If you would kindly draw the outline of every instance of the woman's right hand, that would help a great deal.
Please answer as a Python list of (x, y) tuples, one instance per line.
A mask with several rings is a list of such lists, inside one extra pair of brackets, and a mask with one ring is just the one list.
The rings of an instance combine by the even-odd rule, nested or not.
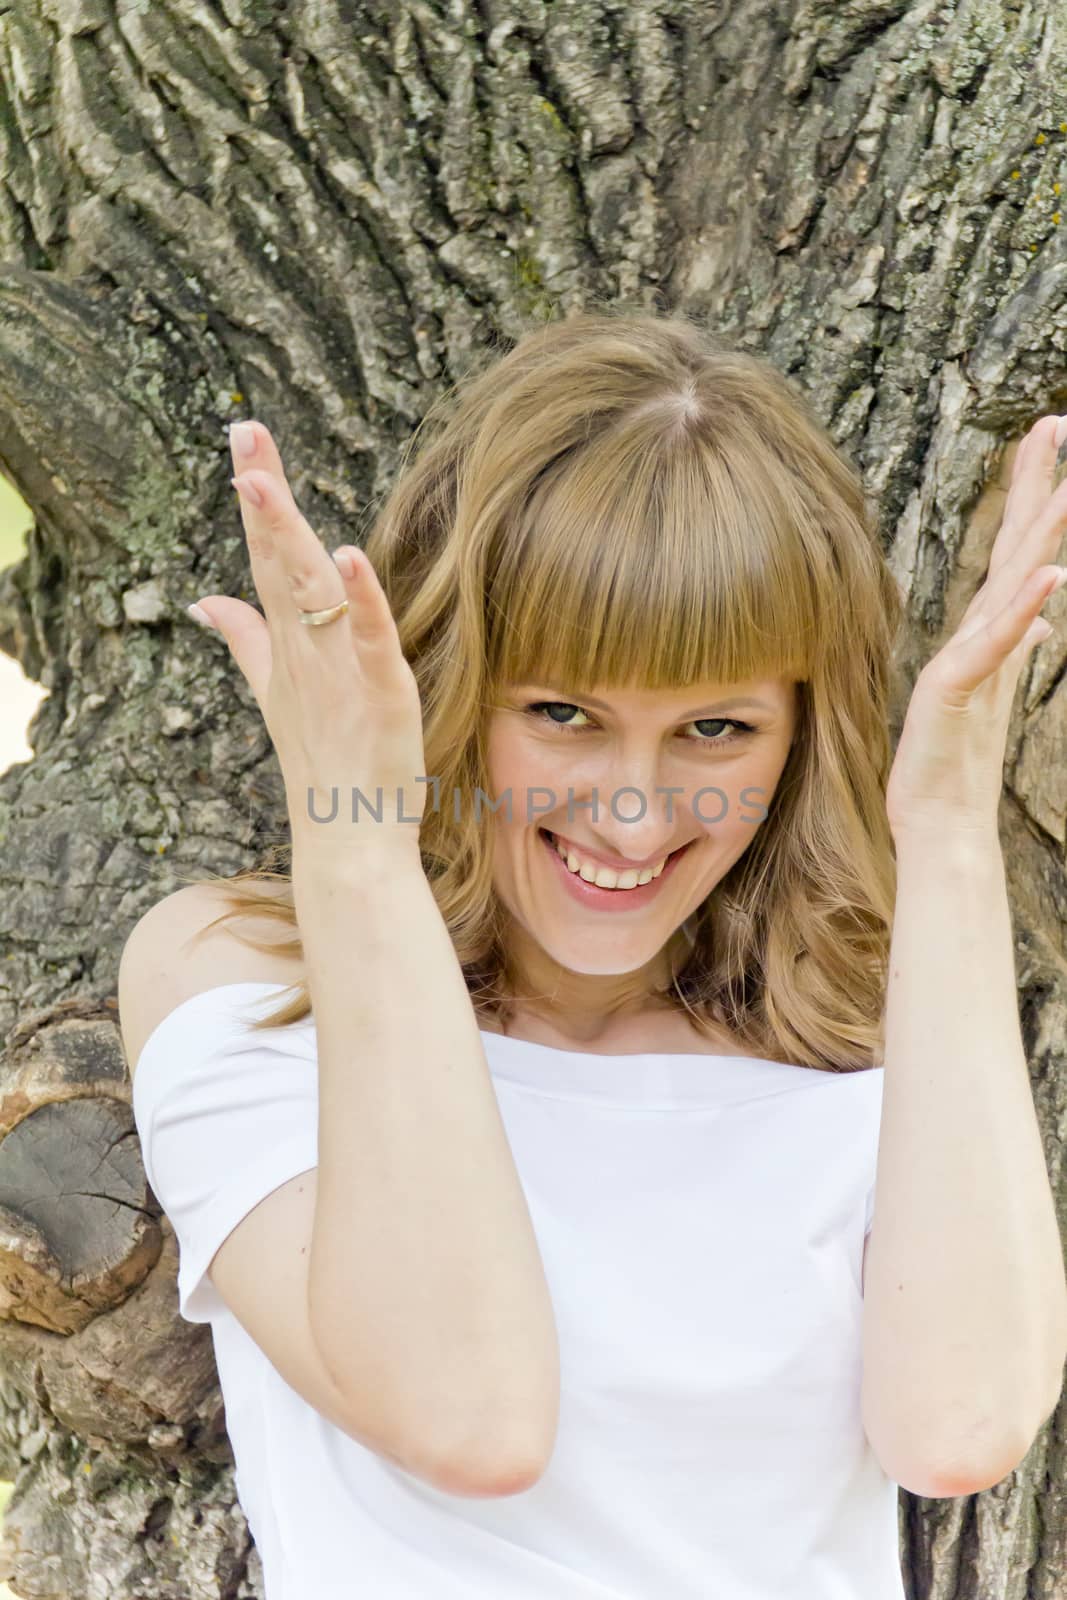
[[(394, 618), (369, 559), (357, 546), (340, 547), (354, 557), (355, 573), (347, 578), (298, 510), (269, 430), (261, 422), (245, 422), (230, 429), (232, 457), (255, 587), (265, 614), (233, 597), (209, 596), (197, 603), (223, 638), (257, 701), (282, 767), (295, 854), (299, 839), (316, 843), (416, 843), (426, 800), (425, 765), (421, 706), (416, 679), (402, 652)], [(302, 623), (298, 610), (324, 610), (347, 598), (350, 609), (338, 619), (317, 627)], [(255, 441), (250, 455), (237, 453), (237, 426)], [(259, 490), (263, 504), (257, 507), (242, 491)], [(363, 793), (357, 804), (353, 821), (353, 790)]]

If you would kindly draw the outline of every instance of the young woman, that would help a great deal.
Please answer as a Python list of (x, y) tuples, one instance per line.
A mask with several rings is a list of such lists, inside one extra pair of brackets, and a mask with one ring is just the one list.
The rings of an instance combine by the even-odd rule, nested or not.
[(901, 1600), (896, 1486), (927, 1495), (970, 1493), (1000, 1480), (1021, 1458), (1059, 1395), (1067, 1326), (1062, 1254), (1020, 1038), (996, 820), (1011, 699), (1054, 579), (1067, 495), (1051, 491), (1058, 419), (1042, 418), (1025, 440), (986, 580), (956, 635), (919, 675), (894, 759), (888, 731), (900, 600), (858, 478), (800, 395), (764, 362), (720, 344), (684, 317), (597, 310), (530, 329), (431, 412), (361, 550), (327, 553), (295, 505), (270, 431), (258, 420), (231, 429), (234, 466), (260, 611), (231, 597), (203, 601), (260, 707), (284, 773), (291, 839), (289, 869), (188, 885), (149, 910), (124, 948), (119, 999), (146, 1171), (178, 1238), (180, 1313), (212, 1327), (242, 1503), (263, 1559), (267, 1600), (840, 1600)]

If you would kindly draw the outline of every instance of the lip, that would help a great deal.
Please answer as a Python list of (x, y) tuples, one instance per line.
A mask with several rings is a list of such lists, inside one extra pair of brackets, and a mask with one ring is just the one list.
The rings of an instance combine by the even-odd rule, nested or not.
[(628, 890), (604, 889), (588, 883), (577, 874), (570, 871), (559, 854), (554, 842), (543, 830), (539, 830), (539, 838), (548, 852), (563, 887), (577, 902), (595, 910), (621, 912), (638, 910), (654, 899), (681, 859), (691, 847), (692, 841), (669, 856), (662, 872), (648, 883)]
[[(622, 863), (608, 859), (598, 852), (576, 841), (572, 841), (563, 836), (553, 834), (554, 838), (586, 860), (605, 867), (620, 874), (628, 870), (643, 871), (656, 865), (664, 857), (658, 856), (639, 864), (631, 861)], [(676, 854), (677, 850), (668, 852), (668, 856)], [(553, 830), (543, 830), (549, 833)]]

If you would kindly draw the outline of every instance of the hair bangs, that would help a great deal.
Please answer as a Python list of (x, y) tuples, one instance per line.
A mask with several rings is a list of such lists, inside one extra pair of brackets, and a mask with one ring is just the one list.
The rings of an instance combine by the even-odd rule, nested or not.
[(490, 672), (497, 683), (546, 681), (589, 692), (601, 685), (669, 690), (700, 682), (729, 685), (766, 677), (810, 678), (818, 633), (817, 590), (802, 553), (807, 542), (788, 525), (797, 509), (766, 483), (754, 451), (749, 470), (720, 454), (687, 425), (666, 440), (663, 425), (646, 413), (623, 433), (613, 430), (567, 454), (541, 476), (511, 528), (501, 529), (488, 612)]

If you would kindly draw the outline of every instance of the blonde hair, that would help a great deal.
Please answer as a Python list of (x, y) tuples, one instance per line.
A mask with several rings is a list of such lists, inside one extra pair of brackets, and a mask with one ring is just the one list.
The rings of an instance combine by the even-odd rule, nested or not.
[[(591, 691), (599, 684), (659, 689), (786, 675), (797, 682), (798, 723), (785, 769), (754, 840), (690, 919), (692, 945), (666, 996), (705, 1033), (726, 1025), (746, 1053), (839, 1071), (882, 1063), (884, 1003), (896, 868), (885, 809), (893, 655), (904, 608), (857, 471), (838, 451), (805, 397), (763, 360), (730, 347), (681, 313), (662, 314), (615, 305), (527, 326), (507, 354), (492, 350), (432, 407), (406, 446), (399, 473), (365, 541), (420, 690), (427, 767), (446, 796), (487, 790), (486, 717), (506, 681), (552, 681)], [(505, 914), (492, 883), (491, 835), (466, 806), (434, 805), (431, 788), (420, 834), (423, 865), (479, 1015), (507, 1018), (513, 976), (505, 941)], [(272, 847), (259, 868), (217, 881), (231, 903), (210, 927), (253, 910), (293, 927), (293, 939), (268, 945), (234, 930), (248, 945), (288, 955), (302, 954), (283, 844)], [(311, 1012), (306, 980), (295, 995), (251, 1027), (286, 1026)]]

